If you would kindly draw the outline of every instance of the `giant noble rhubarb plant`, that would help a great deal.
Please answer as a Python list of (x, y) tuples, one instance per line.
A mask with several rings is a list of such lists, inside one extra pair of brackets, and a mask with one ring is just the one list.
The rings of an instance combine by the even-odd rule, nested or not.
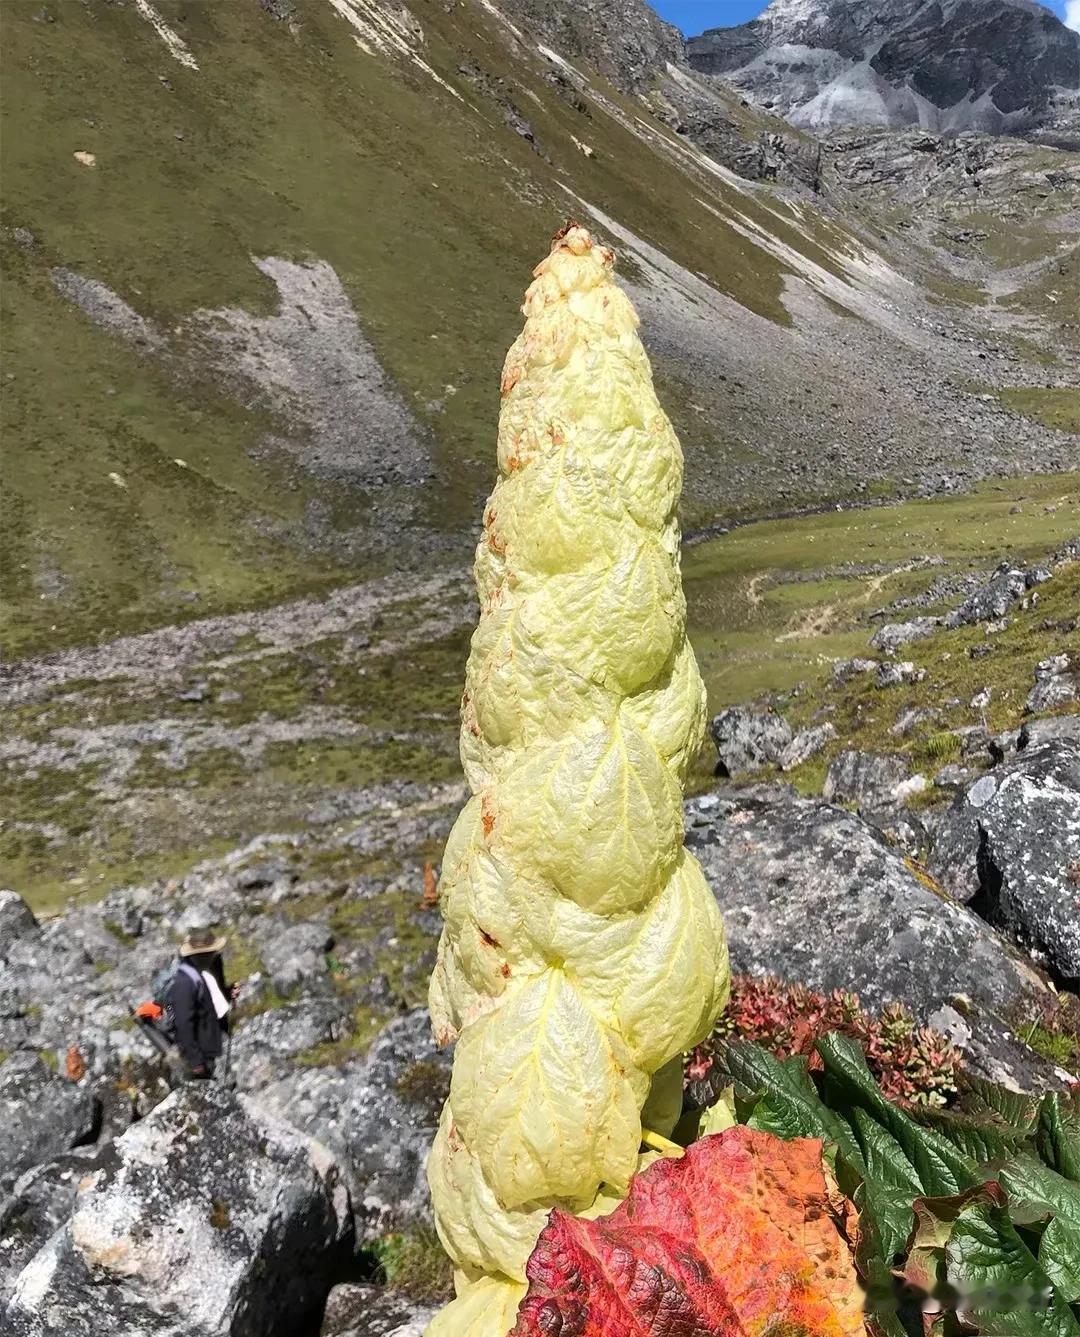
[(525, 327), (505, 360), (498, 449), (499, 479), (487, 506), (474, 570), (482, 610), (467, 668), (461, 732), (463, 762), (473, 794), (447, 842), (441, 888), (444, 928), (429, 1001), (438, 1039), (457, 1042), (450, 1094), (428, 1166), (437, 1230), (457, 1269), (458, 1298), (431, 1324), (430, 1337), (506, 1337), (526, 1289), (526, 1264), (551, 1211), (592, 1214), (626, 1194), (645, 1144), (671, 1133), (681, 1107), (681, 1054), (709, 1033), (726, 1000), (729, 974), (722, 922), (699, 866), (683, 847), (682, 782), (702, 739), (704, 689), (685, 630), (676, 509), (683, 477), (680, 444), (656, 397), (634, 310), (612, 278), (613, 256), (577, 225), (560, 232), (525, 297)]

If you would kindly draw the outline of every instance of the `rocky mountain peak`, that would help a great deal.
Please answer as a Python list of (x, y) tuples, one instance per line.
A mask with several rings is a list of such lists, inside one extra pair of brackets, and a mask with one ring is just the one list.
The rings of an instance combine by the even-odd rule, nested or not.
[(843, 124), (898, 126), (914, 124), (937, 130), (977, 129), (997, 133), (1017, 132), (1052, 122), (1063, 102), (1080, 93), (1080, 37), (1036, 0), (891, 0), (871, 6), (852, 0), (774, 0), (759, 18), (738, 27), (711, 29), (688, 43), (689, 62), (700, 74), (725, 76), (753, 100), (788, 117), (795, 125), (814, 128)]

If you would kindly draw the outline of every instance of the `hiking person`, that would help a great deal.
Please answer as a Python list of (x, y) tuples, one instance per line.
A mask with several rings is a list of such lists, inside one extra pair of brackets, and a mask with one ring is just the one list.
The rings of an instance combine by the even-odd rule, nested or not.
[(231, 1006), (238, 994), (238, 988), (226, 986), (222, 955), (228, 939), (216, 935), (212, 928), (192, 928), (179, 949), (179, 962), (172, 985), (171, 1000), (175, 1030), (175, 1040), (192, 1079), (205, 1080), (213, 1077), (216, 1062), (223, 1052), (225, 1037), (229, 1034)]

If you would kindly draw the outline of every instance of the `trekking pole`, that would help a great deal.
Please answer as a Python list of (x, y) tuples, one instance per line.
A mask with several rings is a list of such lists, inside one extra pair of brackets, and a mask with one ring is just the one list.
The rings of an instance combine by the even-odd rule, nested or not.
[(232, 1033), (231, 1030), (227, 1033), (224, 1072), (224, 1083), (227, 1088), (230, 1084), (231, 1068)]

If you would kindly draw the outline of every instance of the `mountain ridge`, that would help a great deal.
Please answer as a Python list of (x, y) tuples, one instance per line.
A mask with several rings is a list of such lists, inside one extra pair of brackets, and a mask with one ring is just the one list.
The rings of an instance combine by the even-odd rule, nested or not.
[(758, 18), (737, 27), (711, 29), (687, 41), (688, 64), (703, 76), (722, 76), (756, 102), (787, 117), (797, 127), (820, 129), (840, 125), (919, 125), (931, 130), (978, 130), (993, 133), (1021, 132), (1052, 123), (1060, 113), (1059, 102), (1080, 94), (1080, 37), (1035, 0), (893, 0), (872, 7), (853, 0), (774, 0)]

